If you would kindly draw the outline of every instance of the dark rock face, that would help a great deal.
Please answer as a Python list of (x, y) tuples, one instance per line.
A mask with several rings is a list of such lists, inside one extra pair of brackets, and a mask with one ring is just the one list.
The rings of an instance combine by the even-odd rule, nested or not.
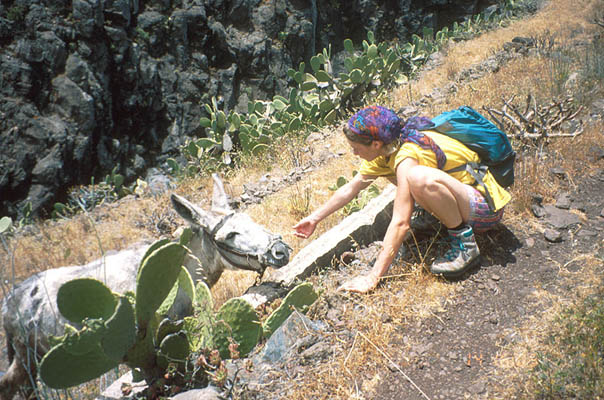
[(346, 37), (358, 43), (366, 37), (367, 30), (374, 30), (379, 41), (396, 37), (405, 40), (424, 26), (439, 28), (450, 20), (473, 14), (483, 7), (479, 0), (428, 0), (417, 6), (409, 0), (387, 1), (366, 0), (321, 2), (314, 0), (9, 0), (0, 2), (0, 215), (14, 215), (29, 200), (36, 215), (62, 197), (70, 186), (89, 183), (92, 176), (106, 174), (115, 167), (128, 179), (143, 175), (145, 169), (161, 164), (169, 155), (174, 155), (187, 137), (205, 136), (199, 120), (204, 114), (203, 104), (215, 96), (224, 109), (247, 110), (248, 99), (266, 99), (285, 92), (288, 84), (286, 70), (307, 59), (332, 43), (336, 53)]

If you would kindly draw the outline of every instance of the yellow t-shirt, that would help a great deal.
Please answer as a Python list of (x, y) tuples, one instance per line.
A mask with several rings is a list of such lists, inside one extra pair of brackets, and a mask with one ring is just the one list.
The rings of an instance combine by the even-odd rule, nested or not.
[[(371, 161), (363, 161), (359, 170), (359, 174), (371, 176), (381, 176), (389, 178), (395, 177), (395, 171), (398, 164), (408, 157), (416, 160), (419, 165), (437, 168), (437, 161), (434, 152), (430, 149), (424, 149), (412, 142), (406, 142), (394, 153), (389, 156), (381, 156)], [(474, 152), (457, 140), (432, 130), (421, 131), (430, 137), (441, 149), (445, 153), (447, 160), (443, 169), (445, 171), (450, 170), (470, 162), (480, 162), (479, 156)], [(511, 195), (497, 183), (492, 174), (488, 171), (483, 180), (493, 200), (496, 211), (505, 206), (511, 199)], [(450, 175), (465, 184), (472, 185), (484, 195), (484, 188), (480, 185), (474, 185), (474, 179), (466, 170), (450, 173)]]

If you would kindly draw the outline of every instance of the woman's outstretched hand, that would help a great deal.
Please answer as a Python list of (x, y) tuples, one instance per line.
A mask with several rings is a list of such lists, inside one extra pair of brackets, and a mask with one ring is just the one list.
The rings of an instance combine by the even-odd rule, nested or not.
[(338, 288), (338, 292), (343, 290), (352, 292), (363, 293), (367, 293), (374, 289), (379, 282), (380, 278), (371, 273), (367, 275), (361, 275), (354, 278), (346, 282)]
[(294, 235), (298, 237), (306, 239), (313, 233), (316, 227), (318, 222), (314, 220), (314, 219), (310, 217), (306, 217), (291, 228), (294, 229)]

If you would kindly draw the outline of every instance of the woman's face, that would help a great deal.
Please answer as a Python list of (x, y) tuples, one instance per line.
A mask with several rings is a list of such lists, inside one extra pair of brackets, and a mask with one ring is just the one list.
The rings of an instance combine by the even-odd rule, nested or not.
[(347, 140), (351, 148), (352, 148), (353, 154), (357, 156), (366, 161), (371, 161), (381, 155), (382, 143), (378, 141), (373, 141), (367, 145), (352, 141), (348, 138)]

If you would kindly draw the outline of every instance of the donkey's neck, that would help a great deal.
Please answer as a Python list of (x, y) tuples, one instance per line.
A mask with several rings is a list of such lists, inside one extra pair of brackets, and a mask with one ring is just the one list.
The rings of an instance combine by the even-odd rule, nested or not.
[(210, 288), (219, 280), (226, 266), (213, 240), (204, 230), (200, 230), (200, 232), (195, 234), (191, 239), (188, 246), (192, 254), (199, 258), (188, 256), (185, 261), (185, 266), (195, 281), (201, 280), (207, 284)]

